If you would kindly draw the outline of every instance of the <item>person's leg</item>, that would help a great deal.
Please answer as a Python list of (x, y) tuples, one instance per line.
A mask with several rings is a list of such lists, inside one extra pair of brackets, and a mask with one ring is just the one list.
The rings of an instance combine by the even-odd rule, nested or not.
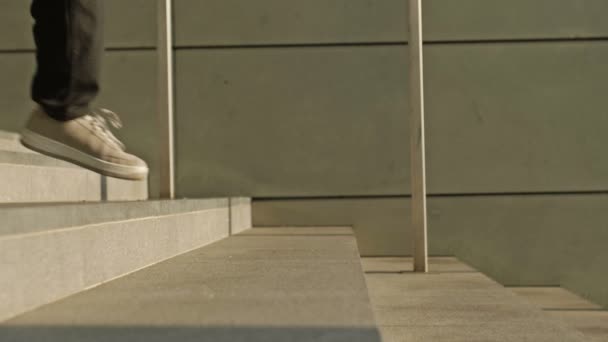
[(37, 70), (33, 79), (31, 92), (33, 100), (39, 104), (48, 115), (58, 120), (67, 120), (77, 118), (89, 112), (89, 105), (99, 91), (98, 77), (103, 51), (103, 0), (32, 0), (31, 13), (35, 21), (33, 32), (36, 45)]
[(127, 153), (124, 145), (112, 133), (108, 125), (120, 126), (120, 120), (116, 114), (108, 110), (96, 110), (88, 107), (99, 91), (98, 78), (101, 58), (103, 53), (102, 20), (102, 5), (105, 0), (33, 0), (31, 8), (32, 15), (35, 20), (34, 33), (37, 49), (37, 69), (32, 86), (32, 99), (40, 105), (34, 110), (21, 134), (20, 140), (23, 145), (35, 151), (79, 165), (104, 175), (127, 179), (138, 180), (145, 179), (148, 173), (147, 164), (137, 156)]

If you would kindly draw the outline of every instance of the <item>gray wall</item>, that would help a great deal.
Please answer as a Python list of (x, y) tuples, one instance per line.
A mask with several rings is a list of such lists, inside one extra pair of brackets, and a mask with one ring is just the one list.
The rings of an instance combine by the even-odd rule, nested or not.
[[(406, 79), (407, 75), (406, 0), (255, 0), (176, 0), (177, 187), (180, 197), (243, 196), (271, 199), (255, 203), (254, 225), (310, 224), (354, 224), (364, 255), (408, 254), (407, 202), (409, 169)], [(430, 216), (431, 252), (456, 255), (506, 284), (561, 284), (607, 306), (608, 275), (600, 270), (608, 260), (592, 243), (606, 240), (605, 197), (590, 193), (608, 191), (608, 163), (604, 147), (608, 145), (605, 89), (608, 85), (608, 3), (604, 0), (424, 0), (429, 189), (442, 217)], [(140, 153), (155, 167), (155, 132), (150, 120), (155, 108), (154, 4), (149, 0), (105, 0), (108, 4), (108, 50), (101, 104), (121, 112), (127, 123), (122, 135), (135, 152)], [(17, 129), (28, 111), (27, 88), (33, 65), (28, 15), (22, 0), (6, 0), (0, 12), (0, 62), (3, 116), (0, 128)], [(152, 173), (152, 196), (155, 192), (156, 172)], [(580, 257), (582, 268), (571, 264)]]
[[(406, 1), (368, 1), (358, 0), (289, 2), (273, 0), (227, 2), (223, 1), (177, 0), (177, 28), (178, 190), (185, 196), (249, 194), (260, 197), (389, 195), (408, 194), (408, 134), (406, 84), (407, 67), (406, 34)], [(603, 157), (605, 116), (597, 112), (604, 104), (602, 91), (608, 84), (608, 65), (603, 61), (608, 45), (600, 39), (608, 33), (608, 24), (601, 16), (608, 8), (606, 1), (543, 1), (427, 0), (426, 7), (427, 64), (429, 189), (433, 193), (474, 193), (603, 190), (608, 180), (608, 163)]]

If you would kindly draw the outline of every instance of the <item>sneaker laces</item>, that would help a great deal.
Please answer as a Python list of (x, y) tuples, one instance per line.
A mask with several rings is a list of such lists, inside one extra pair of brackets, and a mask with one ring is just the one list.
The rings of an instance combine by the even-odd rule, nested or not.
[(91, 122), (92, 122), (94, 127), (98, 130), (106, 137), (123, 151), (126, 149), (125, 145), (117, 138), (114, 135), (108, 126), (110, 125), (116, 129), (120, 129), (123, 125), (118, 114), (110, 110), (103, 108), (97, 108), (90, 111), (92, 112), (84, 117)]

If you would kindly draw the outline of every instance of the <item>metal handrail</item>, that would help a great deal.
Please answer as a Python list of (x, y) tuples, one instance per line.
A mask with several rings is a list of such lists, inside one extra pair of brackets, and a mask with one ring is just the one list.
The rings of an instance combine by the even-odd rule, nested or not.
[(426, 174), (424, 109), (423, 54), (422, 17), (422, 0), (409, 0), (409, 38), (408, 42), (409, 56), (409, 94), (410, 126), (410, 156), (411, 178), (411, 191), (412, 195), (411, 202), (412, 227), (413, 231), (414, 272), (428, 272), (427, 210), (426, 197)]
[(175, 198), (174, 145), (174, 102), (173, 45), (172, 0), (158, 0), (158, 32), (157, 37), (158, 69), (158, 110), (160, 163), (159, 194), (160, 198), (171, 199)]

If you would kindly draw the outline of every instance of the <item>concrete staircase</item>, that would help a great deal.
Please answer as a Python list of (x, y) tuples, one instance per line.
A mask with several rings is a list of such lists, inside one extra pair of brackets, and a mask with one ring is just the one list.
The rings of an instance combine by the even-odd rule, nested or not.
[(251, 227), (251, 201), (247, 198), (228, 198), (158, 201), (147, 201), (147, 181), (133, 182), (103, 177), (82, 168), (35, 153), (21, 146), (15, 133), (0, 132), (0, 320), (4, 320), (175, 256), (222, 239)]
[[(0, 301), (0, 341), (48, 342), (97, 341), (464, 341), (599, 341), (597, 334), (590, 340), (573, 326), (551, 315), (454, 258), (432, 258), (430, 274), (411, 273), (411, 260), (404, 258), (361, 259), (352, 229), (337, 227), (299, 228), (251, 228), (251, 199), (245, 198), (139, 201), (147, 197), (145, 183), (131, 184), (103, 178), (83, 169), (22, 149), (12, 134), (2, 133), (0, 139)], [(124, 201), (102, 201), (114, 198)]]
[(411, 273), (411, 258), (366, 258), (361, 261), (355, 239), (350, 228), (316, 228), (257, 228), (243, 232), (213, 244), (167, 260), (0, 323), (1, 341), (53, 342), (66, 341), (370, 341), (398, 342), (403, 341), (594, 341), (564, 322), (549, 315), (516, 294), (454, 258), (431, 258), (431, 271), (427, 274)]
[(0, 206), (0, 215), (2, 222), (0, 229), (0, 309), (0, 319), (7, 318), (97, 285), (174, 256), (227, 237), (233, 232), (240, 231), (248, 228), (247, 222), (239, 219), (243, 214), (237, 212), (247, 210), (247, 206), (240, 203), (247, 199), (202, 199), (190, 200), (73, 204), (53, 204), (14, 206)]

